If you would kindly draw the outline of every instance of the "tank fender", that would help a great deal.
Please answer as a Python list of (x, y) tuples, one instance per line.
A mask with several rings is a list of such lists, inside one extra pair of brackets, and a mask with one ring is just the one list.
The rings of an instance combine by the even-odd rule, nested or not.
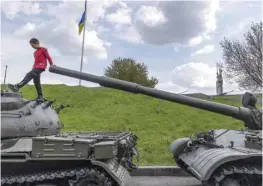
[(211, 149), (207, 151), (205, 151), (197, 157), (195, 159), (189, 168), (196, 174), (197, 174), (200, 180), (203, 181), (207, 181), (216, 169), (226, 163), (233, 161), (251, 158), (255, 157), (256, 159), (257, 157), (261, 158), (262, 156), (261, 152), (248, 154), (248, 153), (237, 151), (232, 150), (234, 149), (230, 149), (226, 148), (228, 149)]
[(118, 163), (113, 159), (105, 161), (101, 161), (91, 160), (91, 162), (92, 164), (98, 166), (102, 168), (117, 182), (119, 186), (127, 186), (129, 181), (131, 178), (130, 174), (123, 166)]
[(169, 149), (172, 152), (175, 157), (177, 157), (181, 154), (182, 154), (184, 149), (187, 145), (187, 144), (190, 140), (191, 139), (186, 137), (184, 138), (180, 138), (176, 140), (175, 140), (170, 144)]

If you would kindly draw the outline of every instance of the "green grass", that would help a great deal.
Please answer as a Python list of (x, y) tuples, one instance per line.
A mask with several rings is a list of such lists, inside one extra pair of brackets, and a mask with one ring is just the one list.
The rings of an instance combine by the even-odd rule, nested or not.
[[(215, 129), (222, 128), (232, 129), (243, 128), (243, 123), (239, 121), (226, 116), (221, 115), (162, 100), (142, 95), (134, 94), (116, 90), (104, 88), (71, 87), (63, 85), (44, 85), (43, 90), (45, 98), (50, 99), (57, 99), (56, 104), (69, 104), (72, 108), (67, 108), (62, 111), (60, 115), (65, 127), (62, 131), (86, 131), (97, 130), (108, 131), (106, 130), (115, 131), (130, 130), (136, 134), (139, 138), (138, 145), (141, 157), (141, 165), (175, 165), (172, 159), (172, 155), (168, 150), (169, 144), (174, 140), (178, 138), (191, 135), (196, 132), (204, 131), (213, 128)], [(26, 99), (32, 99), (36, 97), (36, 92), (34, 86), (27, 86), (21, 89)], [(232, 105), (240, 105), (238, 102), (228, 101), (221, 97), (213, 101), (228, 103)]]

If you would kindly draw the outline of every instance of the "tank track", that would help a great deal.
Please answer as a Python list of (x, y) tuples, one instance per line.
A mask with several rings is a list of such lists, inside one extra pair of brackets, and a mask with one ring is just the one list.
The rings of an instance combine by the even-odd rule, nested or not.
[(97, 181), (98, 185), (109, 186), (116, 186), (116, 184), (112, 179), (108, 177), (101, 171), (95, 168), (79, 167), (81, 168), (69, 169), (58, 170), (52, 171), (48, 171), (36, 173), (21, 175), (11, 176), (7, 176), (3, 175), (1, 178), (1, 185), (3, 186), (18, 185), (22, 184), (31, 185), (40, 184), (44, 182), (48, 182), (50, 183), (54, 182), (59, 179), (65, 179), (68, 181), (68, 185), (71, 186), (82, 186), (82, 181), (86, 179), (89, 180), (93, 180)]
[[(242, 177), (246, 179), (248, 183), (249, 184), (245, 186), (261, 186), (262, 182), (262, 167), (259, 165), (251, 165), (247, 164), (243, 165), (236, 165), (228, 164), (230, 165), (225, 165), (223, 166), (218, 168), (212, 175), (210, 180), (204, 184), (208, 186), (225, 186), (225, 184), (223, 183), (225, 180), (225, 178), (232, 178), (232, 180), (234, 180)], [(242, 184), (239, 185), (242, 186)]]

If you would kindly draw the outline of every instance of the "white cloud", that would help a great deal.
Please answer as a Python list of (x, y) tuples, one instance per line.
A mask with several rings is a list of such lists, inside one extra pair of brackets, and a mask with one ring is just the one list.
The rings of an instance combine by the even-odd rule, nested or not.
[(208, 54), (214, 51), (214, 45), (207, 45), (202, 48), (203, 49), (198, 50), (191, 55), (191, 56), (204, 54)]
[(173, 71), (173, 83), (174, 83), (181, 86), (200, 87), (198, 88), (213, 86), (215, 81), (215, 68), (212, 68), (207, 65), (208, 64), (201, 63), (197, 63), (192, 62), (176, 67)]
[(143, 43), (143, 42), (140, 35), (138, 33), (134, 27), (135, 26), (129, 25), (116, 24), (114, 27), (115, 31), (114, 36), (120, 39), (125, 40), (134, 44), (139, 44)]
[(110, 47), (112, 46), (112, 43), (110, 42), (104, 41), (105, 46)]
[[(210, 95), (215, 95), (216, 93), (216, 67), (212, 67), (207, 64), (199, 62), (198, 63), (192, 62), (185, 64), (174, 68), (173, 73), (172, 81), (163, 82), (156, 87), (160, 89), (167, 91), (178, 93), (183, 92), (187, 90), (187, 93), (202, 93)], [(223, 86), (224, 92), (228, 92), (229, 91), (234, 90), (236, 91), (232, 93), (242, 93), (245, 91), (239, 91), (237, 87), (237, 84), (231, 84), (224, 82)]]
[(105, 27), (101, 25), (97, 25), (96, 28), (97, 32), (101, 34), (103, 34), (105, 32), (109, 32), (110, 30), (110, 29)]
[(40, 4), (36, 2), (29, 2), (13, 1), (9, 1), (7, 2), (1, 2), (1, 11), (4, 12), (8, 19), (13, 19), (21, 12), (27, 15), (36, 15), (40, 13), (41, 13), (42, 9), (40, 8)]
[(146, 25), (150, 27), (155, 27), (163, 24), (167, 22), (167, 20), (162, 11), (156, 7), (152, 6), (146, 6), (142, 5), (136, 13), (136, 19), (140, 20), (141, 21)]
[(188, 41), (188, 45), (186, 46), (191, 47), (196, 46), (202, 43), (203, 39), (203, 37), (202, 36), (199, 36), (195, 37), (191, 39)]
[(216, 14), (220, 9), (220, 7), (219, 0), (213, 0), (213, 2), (212, 0), (208, 9), (206, 9), (206, 12), (205, 17), (207, 30), (206, 33), (207, 34), (216, 30)]
[(107, 14), (106, 16), (106, 20), (114, 25), (112, 29), (113, 31), (110, 30), (112, 35), (113, 36), (119, 39), (127, 41), (131, 43), (136, 44), (142, 43), (142, 41), (141, 37), (136, 30), (132, 23), (132, 17), (131, 19), (132, 13), (132, 9), (128, 7), (128, 5), (124, 2), (119, 2), (120, 7), (121, 6), (115, 13)]
[[(65, 1), (55, 6), (54, 5), (50, 5), (46, 6), (48, 7), (46, 11), (45, 11), (49, 16), (53, 16), (62, 21), (63, 20), (67, 21), (70, 20), (75, 20), (79, 21), (84, 10), (84, 1)], [(88, 17), (87, 22), (88, 26), (95, 26), (97, 22), (101, 19), (105, 18), (106, 10), (119, 2), (119, 0), (94, 0), (92, 1), (87, 1), (87, 9), (88, 7), (87, 16)]]
[(117, 3), (123, 8), (127, 8), (128, 7), (126, 3), (120, 1), (120, 2)]
[[(83, 36), (78, 34), (78, 22), (84, 9), (84, 2), (68, 1), (63, 1), (65, 2), (46, 4), (41, 4), (41, 10), (39, 3), (21, 2), (5, 2), (1, 10), (9, 17), (13, 18), (21, 12), (25, 14), (37, 14), (41, 11), (52, 17), (48, 20), (44, 20), (39, 24), (33, 23), (33, 18), (27, 23), (14, 32), (14, 36), (18, 39), (30, 38), (34, 37), (39, 38), (41, 44), (54, 48), (62, 55), (74, 55), (79, 56), (80, 54)], [(85, 33), (86, 37), (85, 44), (85, 55), (94, 56), (100, 59), (107, 59), (107, 52), (106, 47), (112, 45), (107, 41), (103, 41), (100, 36), (96, 31), (96, 24), (100, 19), (105, 17), (106, 9), (120, 2), (117, 0), (106, 1), (99, 0), (101, 1), (88, 1), (87, 4), (89, 11), (87, 11), (87, 30)], [(104, 31), (102, 25), (97, 31)]]
[(34, 31), (36, 28), (36, 24), (28, 22), (29, 23), (27, 23), (20, 28), (20, 29), (15, 32), (15, 34), (21, 35), (20, 34), (22, 35), (29, 31)]
[(161, 1), (157, 3), (157, 5), (152, 6), (148, 6), (142, 5), (138, 11), (135, 17), (134, 26), (144, 42), (147, 43), (156, 45), (173, 44), (179, 44), (183, 47), (190, 47), (195, 46), (201, 44), (204, 40), (208, 40), (212, 38), (213, 34), (216, 29), (216, 14), (219, 10), (219, 4), (218, 0), (213, 1), (169, 1)]
[(165, 82), (157, 84), (158, 85), (154, 88), (161, 90), (167, 91), (168, 92), (177, 93), (181, 93), (187, 90), (186, 88), (175, 84), (171, 81), (167, 81), (169, 82)]
[[(82, 35), (78, 35), (78, 28), (77, 23), (72, 20), (67, 22), (61, 22), (57, 19), (54, 19), (48, 22), (43, 22), (42, 24), (36, 25), (29, 23), (21, 27), (21, 28), (14, 32), (14, 36), (19, 39), (35, 37), (39, 39), (42, 44), (47, 45), (54, 47), (63, 55), (80, 55), (81, 48), (82, 44)], [(107, 59), (107, 52), (103, 40), (101, 40), (95, 30), (90, 30), (85, 32), (85, 55), (93, 55), (100, 59)]]
[(87, 36), (85, 40), (85, 50), (87, 53), (86, 52), (86, 56), (87, 54), (96, 56), (99, 59), (107, 59), (107, 52), (105, 46), (109, 46), (110, 44), (106, 41), (104, 44), (103, 40), (99, 39), (96, 31), (92, 30), (93, 31), (86, 31), (86, 34)]
[(117, 12), (109, 14), (106, 16), (106, 20), (112, 23), (123, 24), (131, 24), (131, 14), (132, 10), (129, 8), (120, 8), (122, 9), (118, 9)]
[(212, 34), (216, 29), (216, 14), (219, 10), (219, 4), (218, 0), (211, 2), (197, 1), (199, 2), (187, 2), (171, 1), (164, 2), (162, 1), (152, 5), (140, 5), (137, 11), (134, 14), (125, 2), (118, 3), (123, 7), (119, 9), (114, 13), (107, 15), (106, 20), (112, 23), (115, 23), (114, 27), (114, 36), (132, 43), (146, 43), (158, 45), (171, 44), (183, 47), (191, 47), (199, 45), (205, 40), (209, 40), (212, 38)]

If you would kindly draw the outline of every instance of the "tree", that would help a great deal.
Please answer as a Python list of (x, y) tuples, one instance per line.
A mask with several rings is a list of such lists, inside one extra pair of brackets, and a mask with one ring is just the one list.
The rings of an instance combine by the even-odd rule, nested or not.
[(158, 80), (154, 77), (148, 78), (148, 71), (147, 66), (143, 63), (137, 63), (134, 59), (128, 58), (118, 58), (113, 60), (111, 65), (105, 69), (104, 70), (104, 75), (108, 77), (114, 78), (131, 82), (139, 84), (143, 86), (145, 86), (153, 88), (158, 84)]
[(231, 41), (225, 38), (220, 43), (223, 49), (223, 58), (225, 62), (225, 68), (224, 72), (226, 79), (231, 82), (235, 82), (239, 85), (239, 89), (256, 91), (262, 88), (262, 22), (259, 23), (252, 23), (250, 30), (244, 36), (246, 42), (241, 42), (237, 40)]

